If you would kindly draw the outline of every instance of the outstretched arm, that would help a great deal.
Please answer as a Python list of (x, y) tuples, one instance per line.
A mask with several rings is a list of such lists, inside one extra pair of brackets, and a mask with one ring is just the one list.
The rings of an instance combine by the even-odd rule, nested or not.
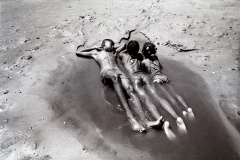
[(126, 52), (126, 44), (125, 43), (121, 45), (117, 47), (116, 46), (116, 50), (115, 55), (116, 59), (119, 58), (121, 59), (122, 57), (122, 53)]
[(116, 54), (120, 53), (121, 52), (126, 49), (126, 44), (122, 44), (124, 45), (121, 45), (117, 47), (116, 48)]
[(123, 48), (122, 47), (120, 52), (120, 49), (117, 53), (116, 51), (115, 57), (117, 64), (119, 68), (124, 68), (124, 67), (122, 63), (123, 58), (124, 54), (124, 52), (125, 54), (127, 50)]
[(100, 48), (96, 47), (92, 47), (92, 48), (85, 49), (77, 52), (76, 54), (78, 57), (91, 58), (95, 55), (96, 55), (96, 51)]

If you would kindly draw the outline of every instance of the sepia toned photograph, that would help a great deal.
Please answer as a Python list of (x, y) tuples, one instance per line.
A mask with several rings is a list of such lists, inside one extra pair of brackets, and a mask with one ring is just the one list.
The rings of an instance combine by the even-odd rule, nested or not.
[(0, 160), (240, 160), (240, 0), (103, 0), (1, 0), (0, 5)]

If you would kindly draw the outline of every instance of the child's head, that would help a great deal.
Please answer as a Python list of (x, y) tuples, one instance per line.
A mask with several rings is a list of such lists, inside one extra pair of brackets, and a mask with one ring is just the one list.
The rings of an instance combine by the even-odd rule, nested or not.
[(139, 50), (140, 47), (138, 42), (134, 40), (132, 40), (128, 42), (127, 46), (127, 50), (129, 54), (129, 55), (133, 56), (137, 54), (138, 54)]
[(145, 58), (149, 58), (154, 57), (156, 56), (156, 52), (157, 48), (156, 47), (153, 43), (149, 42), (146, 42), (143, 46), (142, 52)]
[(101, 47), (105, 50), (109, 52), (112, 52), (114, 49), (114, 42), (110, 39), (104, 39), (102, 42)]

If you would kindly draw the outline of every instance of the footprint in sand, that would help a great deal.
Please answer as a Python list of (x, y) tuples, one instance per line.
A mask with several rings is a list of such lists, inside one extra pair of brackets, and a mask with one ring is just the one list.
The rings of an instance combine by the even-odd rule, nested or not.
[(12, 106), (12, 102), (10, 100), (6, 99), (5, 100), (1, 100), (0, 105), (0, 112), (6, 111), (10, 109), (9, 108)]

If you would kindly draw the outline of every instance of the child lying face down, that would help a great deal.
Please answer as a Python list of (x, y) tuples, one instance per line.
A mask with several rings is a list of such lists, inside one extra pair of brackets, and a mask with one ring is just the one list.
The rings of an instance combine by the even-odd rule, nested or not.
[(156, 47), (153, 43), (147, 42), (146, 42), (143, 47), (142, 52), (145, 58), (142, 62), (145, 66), (147, 71), (150, 75), (154, 82), (160, 83), (169, 82), (169, 79), (164, 75), (160, 72), (162, 67), (159, 61), (157, 55), (156, 57), (156, 52), (157, 48)]
[[(138, 97), (137, 96), (128, 78), (119, 68), (116, 62), (115, 55), (118, 51), (122, 50), (123, 46), (118, 47), (114, 47), (114, 42), (110, 39), (103, 39), (101, 47), (94, 47), (82, 50), (77, 52), (76, 55), (79, 57), (88, 58), (92, 58), (99, 64), (100, 68), (100, 74), (102, 78), (102, 82), (107, 85), (109, 81), (113, 84), (113, 88), (115, 91), (120, 101), (126, 112), (127, 116), (128, 119), (132, 127), (132, 129), (141, 132), (145, 131), (145, 127), (139, 122), (136, 119), (131, 110), (128, 101), (130, 99), (138, 111), (141, 121), (148, 127), (153, 127), (158, 126), (163, 124), (163, 120), (161, 116), (159, 116), (157, 120), (153, 121), (150, 121), (146, 119), (145, 115)], [(127, 95), (127, 98), (124, 93), (124, 92), (124, 90)]]
[[(156, 54), (156, 50), (157, 50), (156, 46), (152, 43), (150, 42), (146, 42), (143, 46), (142, 51), (143, 57), (144, 55), (144, 59), (142, 62), (144, 65), (146, 69), (146, 70), (150, 75), (154, 83), (160, 83), (169, 82), (169, 79), (164, 75), (160, 72), (162, 67)], [(169, 99), (173, 104), (177, 104), (177, 101), (174, 99), (177, 99), (187, 111), (183, 111), (183, 114), (186, 114), (187, 112), (193, 116), (194, 116), (191, 108), (189, 108), (183, 98), (179, 95), (176, 92), (171, 86), (166, 86), (168, 87), (168, 90), (167, 89), (161, 85), (160, 86)], [(172, 96), (171, 93), (168, 91), (169, 89), (172, 93)]]
[(157, 120), (160, 116), (161, 117), (156, 107), (152, 102), (150, 98), (147, 93), (147, 92), (151, 94), (151, 96), (155, 98), (162, 106), (176, 121), (178, 125), (185, 126), (183, 121), (181, 117), (179, 117), (167, 101), (158, 95), (150, 77), (148, 73), (144, 72), (143, 73), (143, 69), (144, 63), (142, 63), (143, 58), (142, 54), (139, 53), (139, 43), (136, 41), (129, 41), (127, 45), (126, 49), (119, 53), (119, 58), (120, 58), (123, 65), (126, 69), (128, 73), (128, 75), (132, 83), (133, 87), (137, 93), (142, 103), (144, 103), (148, 108), (150, 112), (154, 117)]

